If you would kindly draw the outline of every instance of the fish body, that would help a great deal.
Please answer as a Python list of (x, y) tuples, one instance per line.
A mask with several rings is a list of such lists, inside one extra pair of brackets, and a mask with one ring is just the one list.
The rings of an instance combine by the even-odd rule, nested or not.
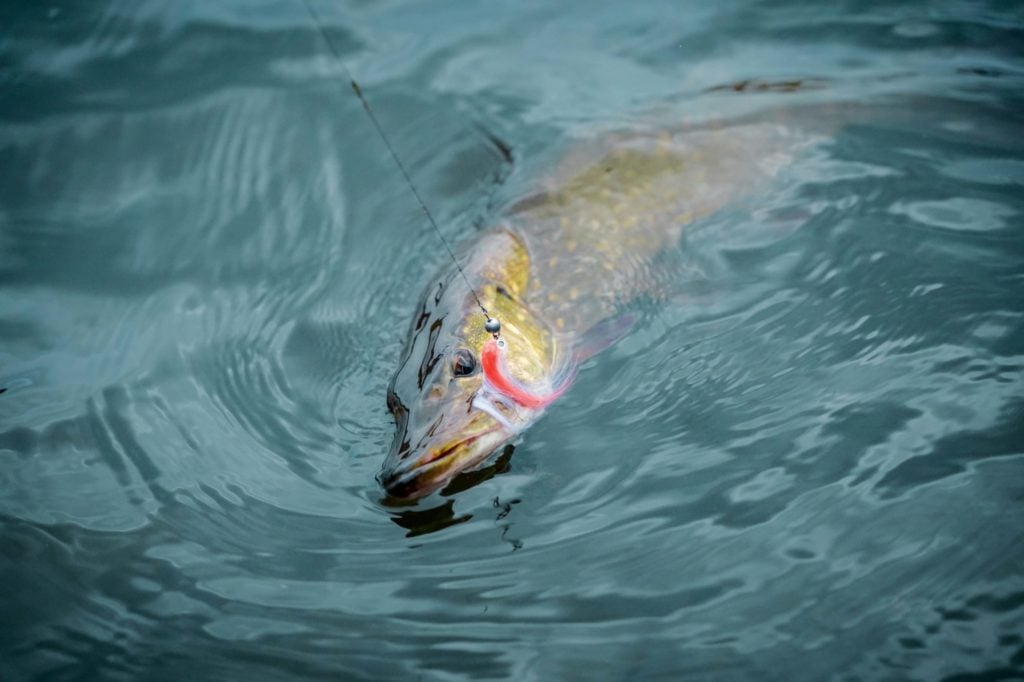
[(623, 309), (640, 295), (657, 295), (652, 266), (658, 254), (677, 243), (685, 226), (750, 192), (783, 165), (800, 139), (784, 126), (762, 124), (645, 134), (613, 134), (583, 145), (569, 154), (533, 193), (511, 204), (493, 227), (464, 248), (462, 262), (467, 279), (491, 315), (501, 320), (501, 357), (471, 290), (452, 265), (426, 290), (414, 317), (400, 365), (388, 389), (388, 405), (397, 422), (394, 440), (378, 479), (392, 498), (418, 498), (442, 488), (459, 473), (478, 466), (538, 419), (548, 405), (567, 389), (578, 365), (627, 330)]

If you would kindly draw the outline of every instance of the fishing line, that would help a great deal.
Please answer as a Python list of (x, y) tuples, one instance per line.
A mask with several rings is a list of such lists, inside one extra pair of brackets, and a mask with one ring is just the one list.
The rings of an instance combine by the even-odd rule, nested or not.
[(363, 93), (337, 48), (321, 23), (309, 0), (301, 0), (311, 19), (336, 61), (341, 66), (350, 82), (351, 87), (384, 145), (397, 166), (425, 216), (448, 253), (486, 319), (485, 329), (497, 337), (500, 330), (500, 322), (489, 314), (458, 260), (412, 180)]

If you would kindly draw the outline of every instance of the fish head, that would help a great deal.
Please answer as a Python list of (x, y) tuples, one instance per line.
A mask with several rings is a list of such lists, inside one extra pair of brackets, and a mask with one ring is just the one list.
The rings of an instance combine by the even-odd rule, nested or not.
[[(483, 464), (539, 416), (541, 409), (521, 405), (493, 392), (485, 381), (480, 354), (491, 336), (483, 327), (486, 319), (467, 283), (456, 270), (427, 291), (412, 325), (400, 365), (389, 386), (387, 402), (396, 424), (395, 436), (378, 478), (392, 499), (416, 499), (441, 489), (460, 473)], [(501, 321), (508, 371), (518, 379), (538, 386), (551, 381), (558, 363), (555, 338), (547, 327), (522, 301), (529, 269), (525, 248), (515, 235), (501, 231), (489, 235), (475, 247), (464, 269), (488, 312)]]

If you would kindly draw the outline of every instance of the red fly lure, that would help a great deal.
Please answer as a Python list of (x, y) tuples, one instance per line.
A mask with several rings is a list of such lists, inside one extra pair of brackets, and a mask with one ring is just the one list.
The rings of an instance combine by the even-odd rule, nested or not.
[(505, 359), (506, 345), (502, 339), (489, 339), (484, 345), (480, 355), (483, 374), (486, 384), (495, 391), (523, 407), (533, 409), (544, 408), (561, 396), (569, 386), (571, 382), (571, 376), (562, 381), (558, 387), (547, 393), (540, 394), (532, 392), (508, 374)]

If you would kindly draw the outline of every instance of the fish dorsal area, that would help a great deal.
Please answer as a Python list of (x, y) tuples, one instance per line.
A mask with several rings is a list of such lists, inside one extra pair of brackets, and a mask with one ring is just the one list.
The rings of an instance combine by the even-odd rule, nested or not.
[(623, 135), (580, 146), (542, 185), (542, 190), (513, 204), (507, 211), (509, 223), (521, 234), (531, 257), (531, 277), (526, 297), (531, 306), (559, 332), (579, 336), (641, 295), (652, 293), (658, 279), (651, 263), (661, 251), (678, 243), (684, 227), (749, 192), (767, 173), (757, 161), (767, 152), (780, 148), (779, 136), (750, 126), (652, 135)]
[(646, 267), (657, 254), (678, 240), (682, 225), (693, 221), (696, 208), (690, 193), (681, 188), (704, 180), (688, 169), (688, 159), (669, 150), (641, 146), (613, 149), (587, 167), (532, 199), (532, 206), (514, 212), (514, 223), (523, 233), (531, 253), (533, 265), (528, 299), (558, 332), (577, 336), (646, 290)]

